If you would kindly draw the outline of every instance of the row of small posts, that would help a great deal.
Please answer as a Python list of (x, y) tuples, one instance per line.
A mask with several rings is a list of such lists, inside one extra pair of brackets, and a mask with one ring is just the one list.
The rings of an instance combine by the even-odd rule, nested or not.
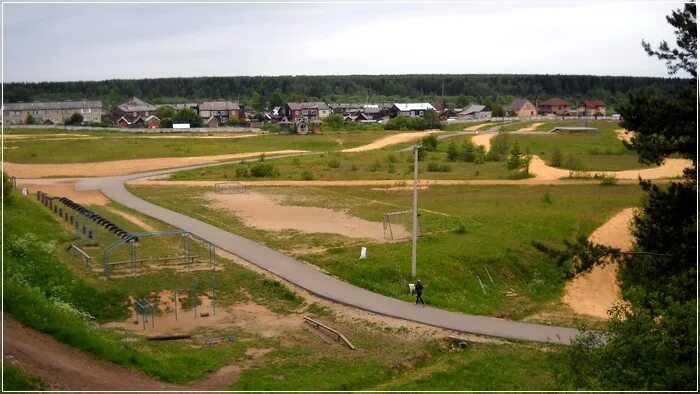
[(57, 202), (58, 198), (49, 195), (41, 191), (37, 191), (36, 196), (38, 201), (39, 201), (51, 211), (58, 215), (62, 219), (69, 223), (76, 230), (76, 244), (95, 244), (97, 233), (94, 226), (90, 226), (90, 222), (87, 220), (81, 220), (80, 215), (76, 215), (71, 213), (62, 205)]

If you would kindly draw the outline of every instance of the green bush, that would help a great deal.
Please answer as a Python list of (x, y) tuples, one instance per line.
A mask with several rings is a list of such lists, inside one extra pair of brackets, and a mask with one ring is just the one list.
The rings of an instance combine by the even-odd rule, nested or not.
[(551, 158), (550, 165), (554, 167), (561, 167), (563, 163), (563, 156), (561, 150), (557, 147), (555, 145)]
[(459, 156), (459, 152), (456, 144), (454, 140), (451, 140), (449, 144), (447, 150), (447, 157), (448, 161), (452, 161), (453, 162), (458, 160)]
[(436, 151), (437, 149), (438, 144), (438, 140), (436, 136), (434, 134), (430, 134), (430, 135), (423, 137), (421, 141), (423, 148), (423, 150), (427, 152)]
[(369, 169), (371, 172), (375, 172), (379, 171), (382, 167), (382, 165), (380, 161), (379, 160), (375, 160), (373, 164), (371, 165)]
[(339, 161), (335, 159), (331, 159), (328, 163), (328, 167), (331, 168), (336, 169), (340, 167), (340, 163)]
[(259, 161), (252, 166), (250, 172), (252, 176), (257, 177), (275, 177), (280, 175), (278, 170), (271, 162), (263, 161)]
[(243, 163), (241, 163), (235, 166), (235, 174), (236, 178), (242, 178), (249, 177), (250, 175), (250, 169), (248, 165)]
[(312, 172), (308, 170), (304, 170), (303, 172), (302, 170), (301, 176), (302, 180), (307, 180), (307, 181), (315, 179), (314, 178), (314, 176)]
[(356, 164), (354, 162), (351, 166), (351, 171), (358, 171), (358, 168)]
[(614, 174), (607, 175), (605, 174), (596, 174), (593, 178), (600, 180), (600, 185), (605, 186), (612, 186), (616, 185), (618, 180)]
[(449, 172), (451, 171), (451, 167), (447, 164), (442, 164), (435, 162), (429, 162), (427, 166), (427, 171), (430, 172)]

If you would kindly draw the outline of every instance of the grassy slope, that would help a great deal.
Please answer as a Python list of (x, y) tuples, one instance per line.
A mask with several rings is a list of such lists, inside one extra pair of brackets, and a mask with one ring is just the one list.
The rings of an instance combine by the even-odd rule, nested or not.
[[(572, 239), (580, 234), (587, 235), (621, 209), (638, 204), (641, 193), (636, 185), (608, 187), (582, 185), (578, 186), (537, 186), (531, 187), (483, 186), (433, 187), (420, 193), (421, 227), (425, 234), (419, 242), (418, 273), (427, 285), (425, 296), (432, 305), (458, 311), (518, 319), (535, 312), (560, 297), (564, 283), (554, 263), (531, 246), (531, 241), (535, 240), (557, 245), (564, 239)], [(132, 186), (132, 191), (148, 200), (281, 250), (290, 250), (316, 247), (331, 248), (324, 253), (298, 256), (354, 284), (392, 297), (409, 300), (405, 288), (410, 279), (410, 243), (375, 244), (328, 234), (305, 234), (289, 230), (273, 233), (247, 227), (232, 214), (209, 207), (204, 194), (211, 192), (208, 188)], [(352, 215), (380, 222), (384, 212), (410, 209), (412, 196), (410, 191), (387, 191), (361, 187), (294, 188), (290, 203), (348, 210)], [(360, 244), (370, 247), (368, 261), (357, 262)], [(261, 188), (265, 193), (288, 194), (289, 188)], [(466, 226), (467, 234), (458, 234), (454, 231), (461, 223)], [(510, 287), (518, 293), (518, 297), (509, 297), (505, 294)], [(486, 282), (487, 294), (483, 294), (478, 279)], [(552, 203), (544, 202), (544, 193), (549, 193)]]
[(119, 136), (115, 137), (109, 133), (110, 138), (90, 139), (43, 140), (5, 140), (6, 147), (16, 146), (16, 149), (8, 149), (4, 152), (6, 161), (17, 163), (75, 163), (161, 157), (184, 157), (295, 149), (300, 150), (325, 151), (356, 147), (373, 141), (391, 134), (383, 131), (375, 132), (339, 132), (320, 135), (263, 135), (254, 137), (237, 139), (202, 139), (172, 138), (164, 139), (144, 138), (140, 135)]
[[(81, 282), (91, 289), (88, 306), (73, 305), (87, 312), (95, 312), (89, 308), (99, 303), (99, 291), (114, 292), (119, 295), (142, 293), (189, 283), (189, 276), (163, 272), (144, 277), (115, 279), (106, 282), (68, 258), (61, 252), (73, 236), (56, 221), (53, 215), (30, 199), (15, 195), (12, 203), (4, 207), (6, 216), (5, 283), (4, 299), (6, 310), (22, 323), (53, 335), (56, 339), (102, 358), (145, 372), (156, 378), (175, 383), (185, 383), (200, 379), (224, 365), (244, 363), (246, 348), (272, 348), (272, 352), (255, 362), (253, 367), (244, 371), (232, 389), (270, 390), (275, 389), (367, 389), (396, 380), (408, 384), (421, 377), (419, 384), (431, 388), (477, 387), (484, 382), (490, 382), (486, 387), (500, 389), (523, 387), (544, 389), (553, 387), (554, 372), (549, 361), (541, 358), (538, 353), (551, 347), (540, 345), (478, 345), (480, 350), (467, 357), (465, 352), (456, 353), (435, 341), (416, 340), (406, 335), (407, 329), (360, 325), (337, 320), (332, 313), (321, 307), (308, 305), (304, 313), (332, 325), (348, 336), (360, 350), (352, 352), (338, 345), (328, 346), (313, 335), (296, 335), (283, 341), (275, 338), (262, 338), (255, 334), (235, 329), (237, 341), (210, 347), (199, 347), (192, 341), (165, 342), (149, 341), (135, 335), (136, 342), (127, 347), (121, 341), (123, 335), (120, 331), (93, 328), (70, 311), (60, 308), (47, 298), (49, 289), (55, 289), (62, 283)], [(282, 286), (234, 265), (227, 264), (221, 280), (236, 283), (236, 298), (240, 300), (243, 292), (250, 293), (256, 300), (284, 314), (299, 307), (299, 299)], [(516, 362), (506, 365), (493, 365), (489, 360), (495, 357), (511, 360), (519, 358), (542, 373), (509, 381), (497, 377), (517, 375), (523, 363)], [(28, 389), (38, 388), (37, 383), (24, 379), (7, 366), (3, 373), (11, 385), (4, 388)], [(476, 362), (482, 359), (481, 380), (468, 380), (456, 366)], [(66, 302), (75, 299), (74, 286), (64, 286), (62, 290), (53, 292), (53, 298)], [(21, 248), (29, 233), (42, 242), (41, 247)], [(211, 334), (212, 330), (198, 330), (195, 337)], [(36, 270), (21, 270), (30, 261)], [(153, 225), (159, 226), (158, 222), (140, 217)], [(555, 358), (559, 353), (555, 346), (551, 355)], [(226, 293), (225, 286), (218, 289), (221, 294)], [(109, 219), (116, 222), (119, 217), (113, 216)], [(48, 288), (43, 281), (53, 285)]]

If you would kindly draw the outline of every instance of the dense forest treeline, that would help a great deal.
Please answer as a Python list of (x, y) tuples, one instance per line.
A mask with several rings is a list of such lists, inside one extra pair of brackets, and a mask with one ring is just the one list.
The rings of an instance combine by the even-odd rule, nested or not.
[(585, 99), (595, 99), (604, 101), (613, 107), (625, 97), (628, 92), (641, 88), (651, 88), (666, 92), (687, 81), (679, 78), (573, 75), (434, 75), (359, 75), (337, 76), (260, 76), (171, 78), (118, 80), (22, 83), (9, 83), (5, 85), (5, 102), (55, 100), (101, 99), (106, 106), (115, 105), (130, 96), (136, 96), (155, 103), (167, 103), (193, 101), (208, 99), (229, 99), (238, 100), (255, 107), (275, 105), (281, 101), (322, 100), (330, 102), (421, 100), (440, 106), (444, 104), (459, 105), (466, 101), (484, 101), (487, 97), (506, 105), (513, 97), (525, 97), (535, 101), (557, 96), (576, 102)]

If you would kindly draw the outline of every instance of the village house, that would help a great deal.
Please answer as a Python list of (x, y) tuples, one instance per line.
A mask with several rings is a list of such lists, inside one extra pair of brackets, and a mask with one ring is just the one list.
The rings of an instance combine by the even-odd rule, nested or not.
[(539, 104), (538, 109), (538, 113), (542, 115), (547, 115), (551, 114), (561, 116), (571, 115), (571, 106), (569, 103), (562, 99), (556, 97), (547, 100)]
[(522, 117), (531, 117), (537, 115), (537, 108), (529, 100), (525, 99), (514, 99), (510, 104), (505, 107), (507, 114), (511, 116)]
[(596, 117), (601, 116), (605, 116), (606, 112), (606, 104), (601, 101), (592, 100), (590, 101), (584, 101), (582, 105), (580, 106), (579, 111), (585, 116), (594, 116)]
[(118, 128), (140, 128), (155, 129), (161, 127), (161, 122), (159, 118), (155, 115), (151, 115), (147, 116), (140, 116), (135, 119), (130, 120), (123, 116), (118, 119), (115, 123)]
[(456, 111), (456, 115), (459, 120), (475, 120), (490, 119), (492, 116), (492, 111), (484, 105), (472, 104), (464, 107), (457, 112)]
[(199, 103), (196, 110), (205, 123), (212, 123), (208, 120), (213, 117), (217, 118), (219, 124), (225, 123), (231, 118), (235, 117), (242, 120), (246, 118), (244, 109), (237, 102), (229, 101), (210, 101)]
[[(132, 97), (126, 102), (121, 104), (111, 109), (111, 116), (117, 125), (117, 127), (140, 127), (141, 123), (145, 128), (146, 119), (155, 114), (157, 107), (142, 100), (136, 97)], [(150, 119), (152, 123), (156, 120)], [(160, 124), (160, 120), (158, 118), (158, 125)]]
[(24, 124), (29, 114), (34, 118), (37, 124), (51, 125), (56, 124), (62, 124), (75, 113), (82, 114), (84, 123), (98, 123), (102, 121), (103, 109), (102, 102), (98, 100), (91, 101), (85, 100), (81, 101), (45, 102), (15, 103), (10, 103), (4, 104), (3, 109), (4, 122), (8, 124)]
[(283, 110), (284, 114), (289, 120), (293, 121), (302, 116), (306, 116), (312, 118), (324, 118), (330, 116), (331, 112), (331, 108), (322, 101), (315, 102), (287, 103)]
[(392, 118), (400, 115), (408, 117), (422, 117), (426, 110), (430, 109), (435, 110), (435, 109), (431, 104), (427, 103), (394, 103), (390, 109), (389, 113)]

